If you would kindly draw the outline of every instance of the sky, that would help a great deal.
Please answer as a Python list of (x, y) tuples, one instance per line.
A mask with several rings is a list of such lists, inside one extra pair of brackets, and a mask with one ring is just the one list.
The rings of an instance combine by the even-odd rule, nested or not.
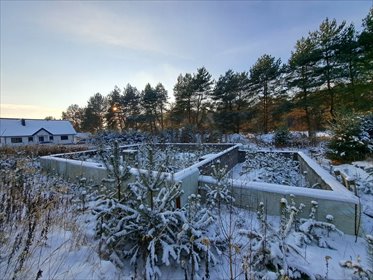
[(335, 18), (339, 24), (344, 20), (354, 23), (358, 30), (373, 4), (372, 0), (360, 1), (314, 1), (310, 0), (292, 1), (114, 1), (0, 1), (0, 117), (29, 118), (61, 117), (61, 113), (71, 104), (86, 106), (89, 98), (98, 92), (105, 96), (117, 86), (122, 89), (129, 83), (142, 91), (148, 82), (153, 86), (160, 82), (165, 86), (172, 101), (173, 89), (179, 74), (194, 73), (203, 65), (216, 80), (229, 69), (236, 71), (248, 71), (260, 56), (266, 53), (287, 62), (297, 40), (315, 30), (326, 17)]

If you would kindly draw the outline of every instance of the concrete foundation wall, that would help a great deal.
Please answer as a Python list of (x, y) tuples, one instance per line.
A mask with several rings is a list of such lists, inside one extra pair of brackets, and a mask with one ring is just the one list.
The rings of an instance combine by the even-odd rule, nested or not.
[(73, 181), (77, 181), (84, 176), (87, 180), (87, 182), (91, 182), (95, 184), (101, 184), (103, 178), (107, 178), (108, 173), (106, 169), (99, 164), (86, 163), (82, 161), (64, 159), (50, 156), (40, 157), (40, 163), (43, 170), (49, 173), (58, 175), (67, 180)]
[(195, 168), (186, 173), (176, 173), (175, 176), (175, 181), (181, 183), (181, 189), (183, 190), (183, 194), (180, 197), (180, 201), (182, 206), (186, 204), (188, 201), (188, 197), (192, 194), (196, 194), (198, 191), (198, 184), (199, 174), (200, 176), (199, 169)]
[(331, 190), (330, 186), (327, 184), (326, 183), (314, 169), (310, 167), (304, 159), (300, 154), (297, 154), (297, 159), (299, 162), (300, 168), (303, 175), (305, 170), (307, 172), (306, 176), (307, 180), (310, 184), (310, 186), (316, 185), (317, 184), (319, 185), (321, 189), (327, 190)]
[[(317, 220), (326, 221), (326, 215), (333, 215), (334, 219), (334, 223), (339, 229), (348, 234), (355, 234), (357, 221), (359, 216), (357, 207), (358, 203), (358, 198), (348, 191), (327, 172), (302, 153), (291, 152), (285, 155), (295, 157), (299, 160), (302, 170), (307, 171), (307, 176), (311, 184), (318, 183), (325, 189), (306, 189), (295, 187), (255, 182), (246, 182), (235, 180), (232, 181), (232, 193), (236, 200), (236, 206), (256, 211), (260, 202), (264, 202), (267, 208), (268, 215), (280, 215), (280, 202), (281, 198), (285, 198), (290, 202), (290, 194), (294, 194), (297, 205), (301, 203), (306, 205), (301, 216), (307, 218), (309, 214), (312, 200), (318, 201), (319, 205), (316, 216)], [(173, 180), (180, 182), (184, 193), (180, 198), (181, 205), (185, 205), (189, 195), (198, 193), (198, 184), (213, 183), (214, 178), (204, 175), (211, 175), (211, 165), (220, 161), (221, 165), (227, 165), (229, 169), (238, 163), (243, 161), (245, 157), (245, 151), (239, 151), (240, 145), (226, 145), (227, 149), (221, 152), (208, 157), (202, 161), (195, 164), (174, 174)], [(105, 168), (101, 164), (61, 158), (54, 156), (40, 157), (40, 162), (42, 167), (46, 172), (57, 174), (66, 179), (74, 181), (82, 177), (98, 185), (102, 185), (102, 179), (107, 178), (108, 173)], [(133, 170), (133, 175), (128, 181), (134, 181), (137, 170)], [(191, 145), (181, 145), (186, 147)], [(166, 175), (171, 178), (170, 174)]]
[[(338, 192), (334, 192), (330, 190), (311, 189), (296, 187), (256, 182), (247, 182), (239, 180), (229, 180), (228, 183), (232, 195), (235, 199), (235, 206), (253, 211), (257, 211), (260, 202), (264, 202), (268, 215), (280, 215), (280, 202), (283, 197), (290, 203), (293, 195), (298, 208), (301, 202), (305, 205), (305, 209), (298, 215), (303, 218), (308, 218), (311, 210), (311, 201), (318, 201), (318, 209), (316, 215), (316, 220), (327, 222), (326, 216), (331, 214), (334, 218), (334, 224), (345, 233), (354, 235), (359, 227), (359, 209), (357, 209), (358, 199), (349, 193), (339, 196)], [(217, 180), (210, 176), (200, 176), (199, 182), (201, 186), (205, 184), (216, 184)], [(202, 192), (201, 195), (206, 194)]]
[(239, 146), (235, 146), (234, 148), (230, 149), (229, 150), (214, 158), (210, 161), (203, 165), (199, 166), (200, 173), (204, 175), (210, 175), (212, 171), (212, 165), (220, 166), (222, 167), (227, 166), (227, 171), (228, 171), (234, 167), (239, 161)]

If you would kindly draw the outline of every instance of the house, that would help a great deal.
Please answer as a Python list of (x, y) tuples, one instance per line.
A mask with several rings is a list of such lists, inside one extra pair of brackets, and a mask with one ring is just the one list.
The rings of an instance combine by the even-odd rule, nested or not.
[(52, 143), (57, 144), (69, 144), (73, 143), (76, 132), (70, 122), (66, 120), (48, 120), (26, 119), (0, 118), (0, 146), (14, 146), (36, 144)]

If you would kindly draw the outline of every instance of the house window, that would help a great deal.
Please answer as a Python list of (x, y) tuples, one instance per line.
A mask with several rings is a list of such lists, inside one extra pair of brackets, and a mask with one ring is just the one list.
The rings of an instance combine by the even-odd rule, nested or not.
[(44, 142), (44, 136), (40, 136), (38, 137), (39, 141), (40, 142)]
[(68, 135), (61, 135), (61, 140), (68, 140)]
[(50, 141), (53, 141), (54, 139), (53, 135), (52, 137), (51, 135), (49, 138)]
[(11, 139), (11, 143), (22, 143), (22, 138), (20, 137), (12, 137)]
[(33, 142), (33, 137), (28, 137), (28, 142)]

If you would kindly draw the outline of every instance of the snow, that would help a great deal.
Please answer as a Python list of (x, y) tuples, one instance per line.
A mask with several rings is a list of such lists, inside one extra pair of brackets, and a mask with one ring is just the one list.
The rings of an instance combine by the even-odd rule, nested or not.
[[(358, 199), (352, 195), (338, 195), (333, 192), (334, 191), (305, 188), (293, 186), (289, 186), (277, 184), (273, 184), (261, 182), (250, 182), (233, 179), (231, 179), (230, 182), (233, 187), (242, 188), (247, 188), (272, 193), (277, 193), (285, 195), (291, 195), (311, 197), (317, 199), (322, 199), (336, 201), (340, 201), (352, 203), (358, 203)], [(199, 182), (210, 184), (216, 184), (217, 180), (213, 177), (204, 175), (199, 175)]]
[[(327, 223), (305, 220), (300, 227), (301, 231), (296, 231), (293, 224), (297, 219), (295, 206), (291, 204), (290, 199), (280, 201), (289, 206), (286, 226), (281, 237), (280, 217), (269, 216), (265, 217), (268, 227), (266, 235), (270, 244), (270, 257), (274, 263), (284, 265), (282, 271), (292, 279), (299, 275), (298, 270), (310, 275), (310, 279), (353, 279), (357, 267), (371, 270), (366, 241), (362, 236), (355, 241), (355, 236), (340, 233)], [(101, 252), (102, 240), (96, 236), (96, 220), (90, 211), (99, 203), (94, 199), (90, 200), (90, 191), (81, 188), (78, 195), (86, 197), (88, 210), (78, 212), (74, 205), (66, 206), (66, 214), (60, 222), (49, 229), (48, 237), (45, 243), (34, 246), (25, 267), (25, 278), (35, 279), (38, 272), (42, 271), (40, 279), (131, 279), (135, 277), (131, 260), (116, 260), (122, 263), (123, 267), (114, 266), (116, 256), (112, 255), (108, 256), (103, 249)], [(235, 209), (233, 213), (227, 208), (222, 208), (220, 215), (211, 216), (202, 211), (198, 219), (187, 221), (186, 215), (178, 237), (193, 241), (196, 246), (206, 248), (209, 243), (219, 239), (218, 232), (221, 236), (230, 237), (234, 251), (233, 275), (235, 279), (245, 279), (242, 269), (244, 258), (249, 255), (249, 248), (260, 249), (262, 234), (260, 230), (262, 220), (258, 219), (257, 214), (243, 209)], [(285, 194), (313, 196), (313, 205), (317, 207), (317, 199), (336, 199), (355, 203), (357, 199), (342, 186), (336, 183), (331, 191), (304, 188), (259, 182), (246, 182), (236, 179), (229, 179), (237, 187), (244, 187)], [(184, 279), (184, 271), (175, 260), (178, 256), (176, 245), (160, 240), (161, 251), (157, 253), (157, 247), (149, 245), (149, 250), (164, 266), (148, 262), (146, 268), (148, 275), (159, 274), (161, 279)], [(367, 183), (369, 176), (366, 170), (372, 166), (366, 161), (342, 165), (336, 167), (355, 179), (359, 186)], [(215, 253), (216, 264), (209, 267), (210, 279), (230, 279), (228, 251), (223, 251)], [(369, 240), (373, 240), (373, 219), (362, 213), (363, 234)], [(365, 212), (373, 203), (373, 194), (358, 193)], [(175, 174), (175, 180), (197, 172), (200, 162), (195, 165)], [(322, 238), (318, 240), (307, 238), (307, 233), (317, 226)], [(278, 273), (263, 270), (260, 279), (278, 279)], [(202, 258), (198, 264), (196, 279), (204, 278), (205, 268)], [(325, 170), (317, 170), (325, 181), (335, 179)], [(171, 220), (170, 212), (163, 212), (160, 217), (164, 225)], [(212, 176), (199, 176), (200, 180), (207, 183), (218, 183)], [(4, 275), (4, 255), (0, 249), (0, 275)], [(216, 159), (220, 153), (210, 155), (203, 161), (210, 162)], [(11, 163), (4, 160), (1, 165), (4, 170), (11, 169)], [(138, 210), (148, 211), (147, 206), (139, 202)], [(333, 220), (333, 216), (329, 214), (325, 217), (330, 224)], [(307, 159), (312, 168), (320, 167)], [(83, 163), (100, 168), (97, 163)], [(137, 213), (133, 213), (134, 216), (123, 216), (134, 220)], [(73, 164), (82, 165), (81, 161), (73, 161)], [(131, 173), (139, 173), (138, 169), (132, 169)], [(162, 197), (155, 201), (162, 205)], [(53, 158), (64, 163), (64, 158)], [(108, 209), (108, 205), (101, 205), (102, 209)], [(193, 238), (185, 233), (189, 231), (193, 234)], [(197, 199), (198, 195), (192, 195), (191, 199)], [(143, 271), (138, 271), (136, 276), (142, 275)], [(200, 229), (208, 226), (208, 230)], [(149, 237), (154, 232), (148, 232)], [(70, 214), (76, 212), (76, 216)], [(143, 199), (140, 195), (139, 200)]]
[(43, 120), (25, 119), (25, 126), (23, 126), (20, 119), (6, 119), (0, 118), (0, 136), (4, 137), (19, 136), (30, 136), (34, 134), (41, 129), (44, 129), (54, 135), (76, 134), (76, 132), (69, 121), (63, 120)]

